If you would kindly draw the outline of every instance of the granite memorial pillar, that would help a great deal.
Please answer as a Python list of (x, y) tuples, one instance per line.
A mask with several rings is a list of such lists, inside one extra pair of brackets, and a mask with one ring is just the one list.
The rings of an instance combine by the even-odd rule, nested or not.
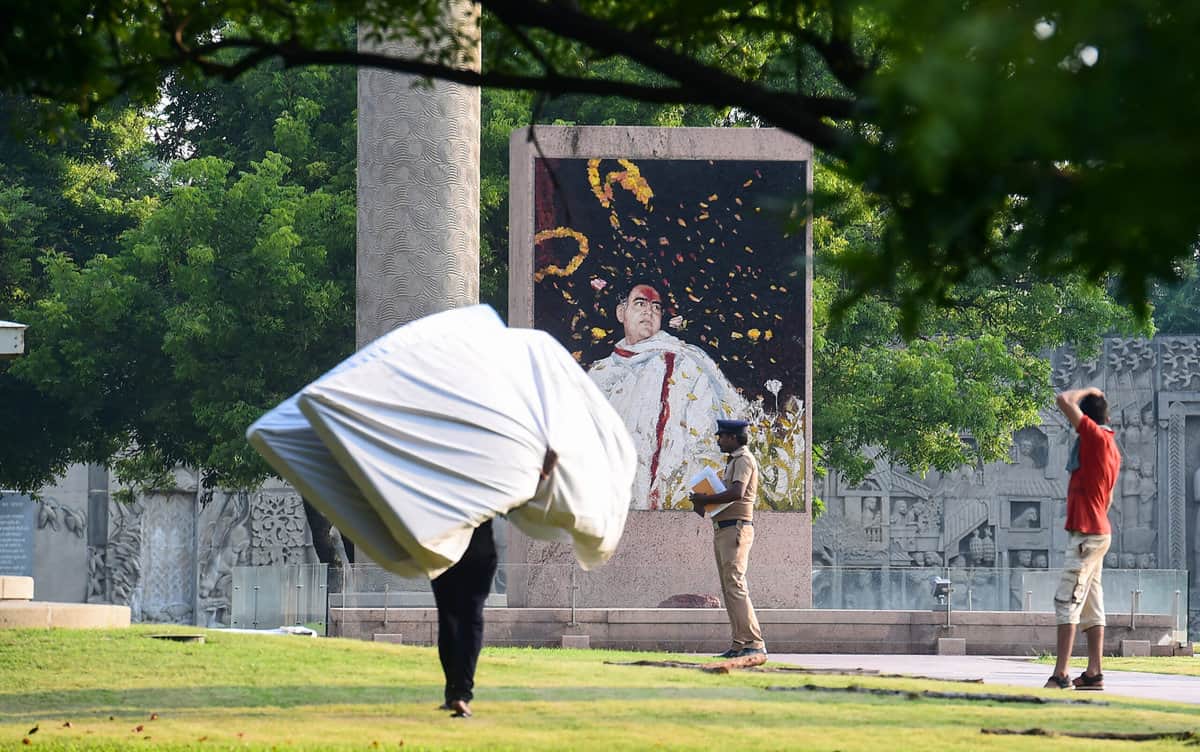
[[(443, 82), (423, 82), (419, 77), (363, 67), (358, 74), (357, 284), (356, 343), (359, 347), (396, 327), (426, 315), (479, 301), (479, 155), (481, 95), (478, 88)], [(359, 48), (401, 56), (416, 56), (420, 49), (413, 43), (391, 41), (372, 43), (365, 29), (359, 29)], [(454, 2), (449, 12), (463, 28), (477, 28), (471, 3)], [(479, 47), (469, 65), (479, 68)]]

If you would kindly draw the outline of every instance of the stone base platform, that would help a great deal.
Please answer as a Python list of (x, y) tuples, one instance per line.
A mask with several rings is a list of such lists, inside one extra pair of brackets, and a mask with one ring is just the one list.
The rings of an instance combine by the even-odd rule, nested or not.
[(0, 629), (11, 628), (96, 628), (105, 629), (126, 628), (130, 626), (131, 612), (128, 606), (101, 604), (87, 604), (16, 600), (0, 600)]
[[(1055, 652), (1056, 626), (1052, 612), (952, 612), (948, 628), (945, 612), (784, 609), (758, 609), (758, 614), (770, 652), (788, 653), (938, 654), (939, 639), (952, 638), (965, 641), (954, 645), (971, 655), (1025, 655)], [(587, 635), (592, 648), (716, 653), (729, 647), (729, 626), (724, 609), (576, 609), (552, 608), (490, 608), (485, 610), (485, 644), (496, 646), (561, 647), (564, 636)], [(372, 640), (374, 635), (402, 633), (404, 644), (435, 645), (437, 626), (436, 608), (330, 608), (330, 636)], [(1172, 645), (1180, 638), (1172, 616), (1138, 614), (1131, 630), (1129, 613), (1109, 613), (1105, 637), (1105, 653), (1119, 654), (1122, 641), (1143, 640), (1155, 646)], [(1076, 654), (1085, 654), (1086, 642), (1082, 634), (1076, 641)]]

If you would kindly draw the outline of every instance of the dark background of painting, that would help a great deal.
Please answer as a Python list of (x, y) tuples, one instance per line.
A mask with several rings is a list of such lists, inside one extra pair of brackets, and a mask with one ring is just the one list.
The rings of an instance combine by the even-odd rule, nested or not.
[[(782, 382), (779, 404), (791, 393), (803, 398), (805, 289), (803, 205), (806, 189), (806, 162), (658, 159), (632, 159), (653, 192), (647, 208), (619, 184), (613, 184), (611, 208), (604, 208), (589, 184), (586, 159), (536, 159), (534, 173), (534, 233), (563, 226), (581, 232), (589, 239), (589, 254), (569, 277), (548, 275), (534, 285), (534, 323), (564, 344), (585, 367), (608, 354), (624, 333), (614, 314), (617, 303), (633, 284), (652, 283), (664, 297), (663, 329), (687, 342), (703, 347), (748, 399), (763, 395), (769, 408), (775, 405), (763, 384), (771, 378)], [(578, 243), (570, 237), (542, 240), (534, 249), (534, 272), (552, 265), (565, 269), (578, 250)], [(598, 167), (602, 185), (608, 173), (625, 170), (616, 159), (604, 159)], [(677, 314), (688, 320), (683, 330), (672, 329), (667, 321)], [(611, 217), (615, 211), (620, 227), (614, 228)]]

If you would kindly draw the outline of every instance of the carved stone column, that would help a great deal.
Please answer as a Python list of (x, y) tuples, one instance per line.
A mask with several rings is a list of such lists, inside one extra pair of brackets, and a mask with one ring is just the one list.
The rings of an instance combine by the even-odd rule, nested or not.
[(1185, 495), (1186, 485), (1184, 429), (1186, 415), (1180, 403), (1171, 403), (1169, 410), (1167, 424), (1167, 497), (1166, 536), (1168, 561), (1167, 566), (1173, 569), (1187, 569), (1186, 523), (1185, 519), (1186, 501)]
[[(357, 346), (361, 346), (394, 328), (428, 314), (478, 302), (480, 91), (476, 88), (442, 82), (427, 85), (415, 77), (365, 67), (358, 72), (357, 291)], [(380, 46), (366, 42), (366, 30), (359, 29), (359, 48), (415, 57), (417, 46), (389, 41)], [(470, 3), (458, 1), (451, 12), (457, 23), (473, 27), (476, 21)]]

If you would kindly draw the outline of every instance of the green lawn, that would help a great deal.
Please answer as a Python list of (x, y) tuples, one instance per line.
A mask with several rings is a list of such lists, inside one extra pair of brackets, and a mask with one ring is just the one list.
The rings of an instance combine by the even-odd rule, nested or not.
[[(442, 680), (435, 650), (343, 640), (208, 633), (205, 645), (152, 640), (153, 628), (105, 632), (0, 630), (0, 749), (118, 750), (423, 749), (672, 749), (969, 750), (1025, 750), (1037, 745), (1091, 751), (1118, 743), (1074, 738), (1039, 739), (983, 735), (980, 728), (1047, 728), (1062, 731), (1162, 732), (1200, 730), (1200, 707), (1109, 697), (1085, 698), (1085, 704), (1031, 704), (818, 691), (766, 691), (768, 686), (835, 688), (850, 687), (1024, 694), (1062, 700), (1065, 693), (932, 681), (745, 671), (718, 676), (693, 670), (607, 665), (606, 661), (681, 657), (601, 651), (486, 649), (481, 659), (474, 718), (454, 721), (438, 709)], [(1180, 749), (1178, 740), (1138, 743), (1137, 750)]]
[[(1145, 657), (1137, 658), (1103, 657), (1102, 664), (1104, 670), (1118, 670), (1193, 676), (1200, 676), (1200, 657), (1181, 657)], [(1086, 658), (1071, 658), (1070, 667), (1083, 669), (1087, 662)], [(1053, 656), (1040, 656), (1037, 662), (1051, 665), (1055, 663)]]

